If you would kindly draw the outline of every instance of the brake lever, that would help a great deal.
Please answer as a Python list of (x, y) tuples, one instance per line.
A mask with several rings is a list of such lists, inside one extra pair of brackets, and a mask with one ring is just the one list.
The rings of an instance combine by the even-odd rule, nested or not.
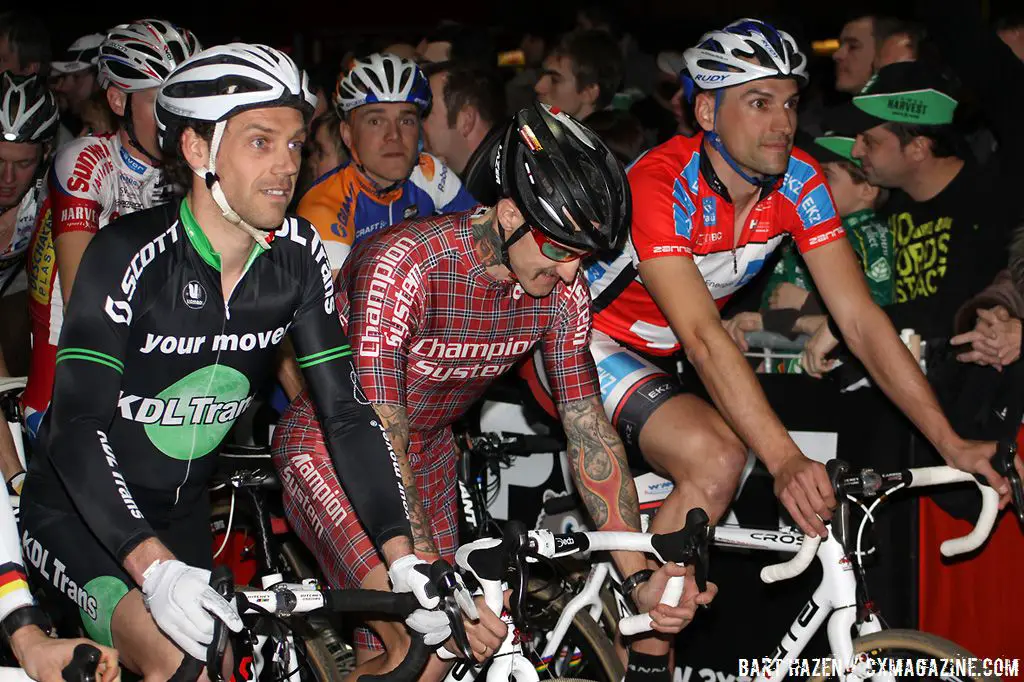
[(475, 605), (471, 598), (469, 611), (464, 610), (458, 592), (466, 590), (458, 580), (453, 568), (443, 558), (432, 562), (430, 569), (430, 578), (439, 596), (439, 603), (438, 607), (448, 618), (451, 633), (457, 647), (465, 658), (472, 659), (473, 654), (464, 625), (463, 613), (473, 614), (478, 618)]
[(1021, 479), (1014, 464), (1018, 449), (1016, 442), (1004, 440), (999, 442), (996, 453), (991, 462), (997, 472), (1007, 478), (1010, 485), (1011, 497), (1015, 513), (1020, 523), (1024, 524), (1024, 490)]
[(503, 541), (505, 548), (506, 554), (510, 559), (510, 567), (515, 577), (509, 604), (511, 614), (514, 622), (521, 623), (523, 615), (523, 604), (525, 597), (529, 571), (526, 556), (528, 552), (528, 537), (525, 525), (518, 521), (510, 521), (505, 528)]
[(710, 520), (705, 511), (700, 508), (693, 508), (687, 513), (686, 525), (694, 524), (695, 530), (691, 540), (691, 552), (693, 556), (694, 576), (697, 589), (702, 593), (707, 591), (710, 556), (709, 546), (711, 533), (709, 524)]
[(441, 597), (452, 596), (461, 611), (472, 620), (479, 620), (479, 613), (474, 599), (462, 580), (453, 567), (447, 561), (439, 560), (432, 563), (430, 575), (431, 580)]
[[(214, 622), (214, 632), (212, 640), (207, 650), (207, 673), (211, 682), (223, 682), (222, 668), (229, 637), (229, 631), (227, 625), (215, 617)], [(229, 601), (233, 600), (234, 590), (233, 575), (229, 567), (223, 566), (218, 566), (211, 572), (210, 585), (223, 597)]]

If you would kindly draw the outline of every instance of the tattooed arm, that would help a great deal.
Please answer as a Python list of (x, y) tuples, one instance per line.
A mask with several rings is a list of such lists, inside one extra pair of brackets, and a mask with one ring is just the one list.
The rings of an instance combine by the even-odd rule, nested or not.
[[(617, 433), (610, 423), (598, 398), (594, 397), (558, 406), (568, 443), (567, 450), (575, 484), (598, 530), (607, 531), (640, 531), (640, 525), (638, 497), (626, 458), (624, 447)], [(624, 577), (647, 567), (646, 557), (640, 552), (617, 552), (612, 556)]]
[(414, 549), (418, 557), (430, 562), (441, 557), (433, 541), (430, 525), (423, 510), (422, 502), (414, 477), (408, 455), (409, 437), (409, 426), (408, 417), (405, 407), (399, 405), (374, 403), (373, 407), (380, 418), (396, 454), (406, 495)]

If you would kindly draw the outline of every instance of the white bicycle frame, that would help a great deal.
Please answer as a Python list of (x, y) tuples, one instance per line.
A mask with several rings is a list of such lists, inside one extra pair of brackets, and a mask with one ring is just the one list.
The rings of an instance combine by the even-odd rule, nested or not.
[[(480, 580), (486, 605), (508, 625), (508, 634), (497, 651), (492, 655), (487, 673), (487, 682), (508, 682), (511, 678), (517, 682), (539, 682), (540, 678), (537, 670), (525, 655), (512, 618), (504, 609), (503, 596), (508, 584), (485, 580)], [(558, 650), (575, 614), (584, 608), (589, 608), (591, 616), (598, 620), (601, 614), (600, 590), (606, 578), (615, 573), (614, 567), (608, 562), (600, 562), (593, 565), (585, 588), (567, 604), (554, 629), (549, 633), (541, 657), (545, 663), (551, 661)], [(657, 555), (650, 543), (651, 535), (644, 533), (618, 532), (585, 532), (589, 545), (588, 552), (605, 551), (638, 551)], [(619, 623), (620, 630), (628, 635), (650, 630), (650, 618), (646, 613), (622, 618)], [(663, 603), (678, 603), (684, 586), (682, 578), (670, 578), (662, 599)], [(540, 548), (538, 554), (558, 557), (554, 536), (546, 531), (530, 531), (531, 538), (552, 543)], [(456, 553), (456, 562), (461, 566), (465, 566), (464, 558), (473, 547), (492, 547), (502, 543), (500, 539), (487, 539), (464, 545)], [(454, 682), (466, 679), (466, 675), (452, 670), (447, 679)], [(470, 678), (475, 680), (475, 674), (470, 670)]]
[[(833, 660), (838, 664), (835, 673), (841, 682), (871, 679), (881, 682), (895, 682), (890, 674), (872, 674), (869, 662), (854, 659), (852, 630), (855, 626), (859, 637), (882, 631), (881, 621), (873, 615), (857, 624), (857, 585), (852, 562), (841, 544), (831, 533), (824, 541), (806, 536), (798, 529), (767, 530), (746, 528), (736, 525), (722, 525), (713, 529), (712, 543), (721, 546), (794, 554), (790, 561), (762, 568), (761, 579), (768, 584), (800, 575), (817, 557), (822, 567), (822, 580), (796, 618), (771, 656), (768, 673), (752, 678), (757, 682), (780, 682), (812, 638), (827, 620), (827, 636)], [(918, 488), (964, 482), (975, 483), (982, 496), (982, 511), (975, 527), (967, 536), (943, 542), (939, 551), (947, 557), (972, 551), (985, 542), (997, 518), (998, 495), (994, 490), (977, 482), (972, 475), (944, 466), (910, 469), (912, 480), (905, 488)], [(622, 582), (610, 561), (592, 564), (584, 586), (567, 604), (547, 637), (541, 657), (546, 664), (554, 658), (576, 614), (585, 609), (598, 621), (603, 609), (600, 593), (607, 579)], [(487, 675), (487, 682), (506, 682), (512, 675), (517, 682), (539, 682), (539, 674), (524, 654), (509, 617), (506, 613), (502, 618), (509, 626), (509, 634), (493, 657)], [(628, 635), (638, 621), (647, 615), (642, 614), (620, 620), (620, 632)], [(495, 613), (502, 613), (501, 592), (486, 600)], [(659, 486), (657, 496), (665, 499), (673, 487)], [(629, 606), (617, 599), (620, 614), (630, 614)], [(449, 682), (458, 682), (466, 678), (449, 676)], [(647, 495), (645, 501), (652, 501), (656, 497)], [(678, 603), (678, 594), (671, 603)]]

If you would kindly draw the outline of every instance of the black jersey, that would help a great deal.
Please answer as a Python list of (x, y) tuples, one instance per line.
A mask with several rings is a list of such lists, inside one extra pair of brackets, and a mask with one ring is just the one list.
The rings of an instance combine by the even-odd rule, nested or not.
[(158, 514), (164, 520), (183, 514), (207, 488), (219, 443), (275, 369), (278, 344), (290, 333), (340, 478), (360, 517), (378, 546), (394, 535), (409, 534), (407, 511), (396, 458), (373, 409), (358, 386), (348, 343), (335, 310), (335, 293), (326, 251), (314, 228), (302, 218), (287, 217), (267, 251), (254, 244), (243, 274), (226, 300), (222, 293), (220, 260), (194, 218), (185, 200), (122, 217), (94, 237), (82, 260), (60, 338), (52, 403), (40, 433), (41, 452), (32, 460), (25, 498), (71, 503), (102, 543), (119, 561), (140, 542), (154, 535), (145, 515)]

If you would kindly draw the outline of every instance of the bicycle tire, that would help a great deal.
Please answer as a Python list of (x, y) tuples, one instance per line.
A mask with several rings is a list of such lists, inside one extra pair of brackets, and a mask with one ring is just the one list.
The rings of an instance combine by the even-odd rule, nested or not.
[[(612, 641), (602, 627), (585, 610), (577, 613), (571, 622), (567, 636), (571, 638), (574, 630), (582, 639), (603, 675), (599, 680), (586, 682), (620, 682), (625, 674), (625, 669)], [(551, 582), (530, 579), (527, 599), (543, 602), (546, 609), (550, 609), (556, 620), (570, 600), (571, 595), (564, 593), (554, 594), (555, 589)], [(562, 682), (587, 678), (575, 678), (561, 677), (556, 679)]]
[[(922, 654), (931, 658), (940, 659), (977, 658), (973, 654), (954, 643), (932, 634), (914, 630), (894, 629), (859, 637), (853, 640), (854, 652), (858, 654), (876, 655), (887, 650), (894, 650), (900, 652), (903, 659), (906, 654)], [(975, 676), (966, 679), (980, 680), (1001, 680), (996, 675)], [(812, 682), (822, 682), (833, 677), (818, 676), (808, 678)], [(948, 679), (964, 679), (956, 676)]]

